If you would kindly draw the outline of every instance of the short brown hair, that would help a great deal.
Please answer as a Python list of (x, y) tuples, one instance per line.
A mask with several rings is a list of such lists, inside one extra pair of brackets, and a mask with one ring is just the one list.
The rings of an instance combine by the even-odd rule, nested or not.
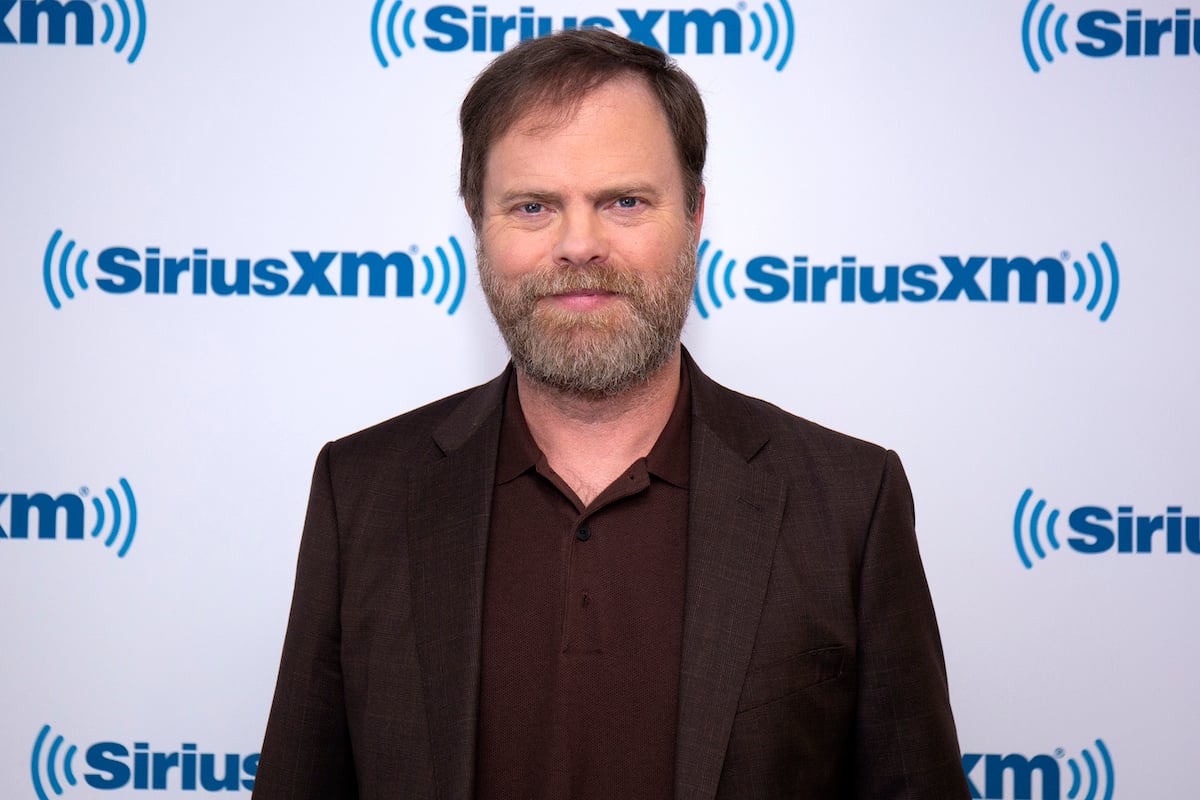
[(668, 122), (683, 174), (688, 213), (694, 213), (700, 205), (707, 144), (706, 113), (695, 82), (662, 52), (604, 29), (565, 30), (542, 38), (526, 40), (494, 60), (476, 79), (459, 109), (462, 144), (459, 190), (476, 229), (479, 222), (486, 160), (491, 146), (522, 116), (536, 107), (557, 109), (567, 120), (588, 92), (615, 78), (631, 74), (642, 76), (657, 98)]

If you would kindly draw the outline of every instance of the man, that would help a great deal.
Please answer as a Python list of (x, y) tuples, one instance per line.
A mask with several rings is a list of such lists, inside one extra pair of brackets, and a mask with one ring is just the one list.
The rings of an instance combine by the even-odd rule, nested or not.
[(720, 387), (702, 374), (678, 343), (694, 278), (696, 243), (704, 213), (705, 111), (693, 83), (659, 52), (595, 29), (526, 42), (499, 58), (480, 76), (463, 102), (461, 191), (477, 235), (481, 283), (513, 361), (498, 379), (325, 446), (318, 460), (299, 559), (295, 597), (255, 789), (257, 798), (845, 798), (949, 800), (968, 796), (950, 710), (939, 637), (917, 550), (909, 489), (896, 456)]

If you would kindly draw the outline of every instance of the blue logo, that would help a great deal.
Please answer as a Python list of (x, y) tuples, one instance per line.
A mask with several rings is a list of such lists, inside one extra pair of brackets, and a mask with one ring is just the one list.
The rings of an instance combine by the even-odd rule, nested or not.
[(753, 54), (779, 72), (788, 64), (794, 44), (795, 24), (789, 0), (756, 0), (753, 8), (743, 0), (734, 7), (595, 10), (559, 15), (540, 12), (531, 4), (520, 5), (515, 11), (495, 12), (482, 3), (466, 7), (444, 4), (421, 9), (402, 0), (375, 0), (371, 21), (371, 38), (376, 60), (385, 68), (416, 47), (440, 53), (464, 52), (500, 53), (520, 41), (540, 37), (562, 29), (603, 28), (616, 31), (630, 39), (673, 55)]
[[(411, 298), (417, 292), (417, 259), (424, 267), (420, 293), (453, 316), (460, 304), (466, 287), (466, 261), (458, 240), (450, 235), (447, 247), (435, 246), (432, 257), (413, 245), (407, 252), (393, 252), (383, 255), (377, 252), (291, 251), (286, 258), (238, 258), (210, 257), (207, 248), (197, 247), (185, 256), (164, 255), (159, 247), (134, 248), (120, 245), (101, 250), (95, 259), (97, 272), (90, 281), (87, 275), (89, 251), (70, 240), (64, 242), (61, 229), (50, 237), (43, 260), (43, 282), (48, 299), (55, 310), (93, 286), (109, 294), (194, 295), (278, 297), (307, 295), (353, 297), (361, 295), (385, 297), (390, 276), (395, 296)], [(337, 287), (329, 273), (334, 266)]]
[[(743, 295), (750, 300), (762, 303), (910, 303), (947, 302), (955, 301), (1008, 303), (1015, 285), (1017, 302), (1057, 304), (1066, 303), (1069, 278), (1075, 279), (1071, 301), (1084, 307), (1105, 322), (1111, 316), (1119, 294), (1118, 260), (1107, 242), (1100, 243), (1101, 257), (1091, 251), (1081, 260), (1072, 260), (1066, 251), (1058, 257), (943, 255), (925, 263), (860, 264), (855, 256), (844, 256), (839, 263), (817, 264), (802, 255), (788, 259), (770, 255), (758, 255), (745, 263)], [(733, 280), (739, 263), (704, 240), (698, 248), (697, 277), (692, 298), (702, 319), (739, 296)]]
[[(79, 46), (94, 46), (97, 25), (93, 3), (80, 0), (0, 0), (0, 44), (34, 45), (38, 44), (67, 45), (68, 19), (72, 22), (74, 38), (72, 44)], [(131, 64), (136, 61), (144, 44), (146, 25), (146, 15), (142, 0), (100, 0), (99, 7), (103, 15), (103, 30), (100, 34), (100, 43), (111, 47)], [(16, 8), (16, 34), (9, 24)]]
[[(1053, 755), (1045, 754), (1030, 756), (1015, 754), (963, 754), (962, 761), (970, 792), (969, 797), (989, 800), (1062, 800), (1063, 776), (1060, 764), (1066, 753), (1060, 747)], [(1083, 749), (1079, 759), (1072, 757), (1066, 760), (1070, 775), (1070, 783), (1065, 796), (1069, 800), (1113, 800), (1114, 774), (1112, 759), (1103, 741), (1097, 738), (1094, 745), (1100, 762), (1089, 749)], [(1033, 788), (1033, 777), (1036, 772), (1040, 777), (1040, 792), (1035, 794)], [(1011, 779), (1012, 795), (1004, 793), (1006, 778)]]
[[(1184, 515), (1182, 504), (1167, 506), (1164, 513), (1136, 514), (1133, 505), (1118, 505), (1115, 515), (1111, 509), (1101, 506), (1090, 505), (1074, 508), (1067, 517), (1067, 525), (1072, 532), (1064, 539), (1069, 550), (1087, 555), (1115, 552), (1123, 554), (1184, 553), (1200, 554), (1200, 516)], [(1025, 489), (1018, 502), (1013, 520), (1013, 535), (1018, 556), (1027, 570), (1034, 565), (1029, 552), (1039, 561), (1062, 549), (1057, 527), (1061, 514), (1059, 509), (1050, 507), (1046, 500), (1040, 498), (1033, 502), (1035, 496), (1032, 489)]]
[[(29, 540), (34, 511), (37, 519), (36, 540), (81, 540), (89, 539), (102, 542), (106, 548), (114, 549), (119, 558), (125, 558), (134, 540), (137, 527), (137, 505), (133, 491), (128, 481), (123, 477), (117, 482), (121, 490), (120, 496), (112, 487), (93, 497), (88, 487), (83, 487), (77, 494), (63, 493), (55, 497), (47, 493), (0, 493), (0, 509), (7, 503), (10, 509), (8, 530), (0, 526), (0, 540)], [(90, 534), (85, 537), (88, 497), (92, 508)]]
[[(1125, 10), (1124, 14), (1111, 10), (1091, 10), (1079, 16), (1073, 27), (1080, 39), (1074, 43), (1075, 50), (1086, 57), (1103, 58), (1121, 55), (1132, 57), (1167, 55), (1181, 57), (1200, 53), (1200, 19), (1193, 19), (1191, 9), (1176, 7), (1174, 17), (1151, 17), (1136, 9)], [(1022, 36), (1025, 58), (1034, 73), (1040, 72), (1043, 64), (1053, 63), (1057, 55), (1066, 55), (1070, 51), (1065, 35), (1069, 20), (1068, 14), (1057, 10), (1053, 2), (1048, 2), (1039, 10), (1040, 0), (1029, 0), (1022, 21)]]
[(44, 725), (35, 739), (31, 761), (32, 786), (38, 800), (49, 800), (82, 783), (99, 790), (164, 790), (173, 789), (210, 792), (252, 790), (259, 760), (259, 753), (245, 755), (201, 752), (195, 743), (184, 743), (178, 750), (166, 751), (152, 750), (147, 742), (136, 742), (131, 747), (119, 742), (107, 741), (92, 743), (83, 754), (83, 763), (77, 776), (76, 759), (80, 748), (67, 743), (63, 736), (53, 734), (51, 726)]

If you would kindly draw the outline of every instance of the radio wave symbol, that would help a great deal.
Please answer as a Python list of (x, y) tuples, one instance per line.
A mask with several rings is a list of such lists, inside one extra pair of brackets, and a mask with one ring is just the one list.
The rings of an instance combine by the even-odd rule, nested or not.
[[(371, 38), (376, 57), (382, 67), (387, 68), (389, 64), (384, 51), (384, 45), (397, 60), (402, 54), (397, 38), (397, 23), (403, 4), (403, 0), (392, 0), (385, 19), (383, 9), (389, 0), (376, 0), (374, 6), (371, 19)], [(411, 49), (416, 47), (415, 41), (412, 35), (412, 24), (416, 8), (409, 8), (403, 17), (402, 32), (407, 47)]]
[[(1022, 34), (1025, 57), (1034, 73), (1040, 72), (1040, 66), (1034, 52), (1035, 45), (1046, 63), (1052, 63), (1054, 59), (1049, 34), (1051, 18), (1055, 12), (1054, 3), (1048, 3), (1039, 16), (1036, 11), (1039, 0), (1030, 0), (1024, 15), (1022, 25)], [(1054, 24), (1053, 37), (1053, 44), (1061, 54), (1066, 54), (1068, 49), (1064, 39), (1064, 28), (1068, 18), (1067, 13), (1060, 13)], [(1036, 30), (1034, 19), (1037, 15)]]
[[(100, 8), (103, 13), (105, 26), (101, 38), (102, 43), (107, 44), (116, 33), (117, 37), (114, 47), (116, 53), (123, 54), (127, 46), (130, 46), (126, 61), (131, 64), (135, 62), (141, 51), (145, 39), (146, 17), (143, 0), (133, 0), (133, 9), (126, 0), (102, 0)], [(133, 41), (130, 45), (131, 37)]]
[(1014, 516), (1013, 530), (1016, 549), (1019, 556), (1026, 569), (1031, 569), (1033, 565), (1026, 550), (1025, 539), (1029, 540), (1033, 552), (1039, 560), (1045, 559), (1047, 554), (1040, 540), (1043, 535), (1053, 550), (1058, 550), (1060, 545), (1055, 534), (1055, 526), (1060, 514), (1057, 509), (1051, 510), (1043, 525), (1042, 518), (1047, 506), (1046, 500), (1040, 499), (1034, 504), (1027, 521), (1026, 512), (1033, 495), (1032, 489), (1026, 489), (1018, 502)]
[(448, 315), (452, 315), (457, 311), (465, 291), (466, 279), (466, 264), (464, 255), (457, 238), (451, 235), (448, 241), (453, 253), (453, 264), (445, 248), (437, 245), (435, 252), (441, 269), (436, 268), (433, 260), (427, 255), (421, 257), (426, 269), (426, 278), (420, 292), (424, 296), (429, 295), (435, 285), (436, 277), (440, 275), (440, 283), (433, 302), (440, 306), (450, 294), (453, 286), (453, 296), (447, 308)]
[[(762, 61), (770, 62), (775, 56), (778, 48), (778, 61), (775, 66), (776, 72), (781, 72), (790, 58), (794, 42), (795, 28), (793, 13), (787, 0), (777, 0), (781, 11), (777, 12), (770, 0), (763, 3), (763, 14), (766, 18), (765, 26), (758, 12), (750, 11), (749, 16), (753, 26), (753, 37), (749, 47), (750, 52), (757, 52), (762, 45)], [(768, 39), (763, 46), (764, 27)]]
[[(123, 477), (118, 480), (124, 496), (124, 505), (127, 510), (123, 513), (121, 499), (112, 488), (105, 489), (104, 496), (108, 501), (107, 507), (111, 510), (106, 514), (106, 506), (99, 497), (92, 497), (93, 506), (96, 512), (96, 522), (91, 533), (92, 538), (99, 539), (105, 528), (106, 523), (111, 515), (111, 525), (103, 543), (108, 549), (113, 547), (121, 540), (117, 554), (119, 558), (124, 558), (130, 548), (135, 536), (137, 524), (137, 507), (135, 497), (128, 481)], [(124, 527), (124, 538), (121, 539), (123, 524), (127, 518), (127, 523)]]
[(704, 295), (708, 297), (714, 310), (722, 308), (722, 297), (718, 287), (718, 275), (721, 274), (721, 286), (727, 299), (734, 299), (736, 295), (732, 286), (732, 274), (737, 262), (729, 258), (722, 267), (721, 260), (725, 253), (717, 248), (706, 265), (705, 258), (710, 242), (706, 238), (697, 250), (697, 268), (696, 279), (693, 290), (693, 299), (698, 312), (703, 319), (707, 319), (710, 314), (704, 303)]
[[(1105, 258), (1104, 265), (1094, 253), (1088, 252), (1086, 261), (1091, 265), (1092, 290), (1086, 306), (1087, 312), (1095, 312), (1104, 294), (1106, 286), (1105, 272), (1108, 276), (1107, 282), (1108, 296), (1099, 317), (1101, 322), (1106, 322), (1111, 314), (1119, 295), (1119, 271), (1116, 257), (1107, 242), (1101, 242), (1100, 248)], [(1077, 288), (1071, 299), (1075, 302), (1081, 302), (1087, 292), (1090, 274), (1078, 260), (1073, 263), (1077, 280)]]
[(47, 748), (47, 742), (51, 735), (51, 727), (45, 724), (34, 741), (31, 763), (31, 779), (38, 800), (51, 800), (45, 786), (56, 796), (63, 795), (63, 788), (59, 776), (61, 772), (69, 786), (75, 786), (77, 783), (72, 764), (78, 748), (74, 745), (70, 745), (63, 752), (64, 739), (61, 735), (55, 736)]
[(1087, 769), (1086, 778), (1082, 773), (1079, 765), (1074, 758), (1067, 759), (1072, 781), (1067, 796), (1071, 800), (1076, 800), (1082, 796), (1083, 800), (1112, 800), (1114, 789), (1114, 773), (1112, 761), (1107, 748), (1101, 739), (1096, 739), (1095, 745), (1100, 756), (1103, 773), (1098, 769), (1096, 759), (1088, 749), (1082, 750), (1081, 757)]
[[(60, 254), (55, 252), (62, 237), (62, 230), (56, 230), (48, 242), (43, 261), (43, 275), (45, 290), (54, 309), (61, 309), (61, 303), (55, 289), (55, 277), (57, 277), (59, 286), (66, 299), (74, 299), (75, 293), (71, 285), (72, 257), (75, 246), (75, 240), (68, 240)], [(81, 248), (76, 256), (74, 264), (74, 278), (80, 290), (89, 289), (83, 270), (89, 251)]]

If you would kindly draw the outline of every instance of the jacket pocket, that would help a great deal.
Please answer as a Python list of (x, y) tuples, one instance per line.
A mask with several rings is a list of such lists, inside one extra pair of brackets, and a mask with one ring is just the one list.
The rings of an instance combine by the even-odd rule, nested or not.
[(844, 646), (839, 645), (814, 649), (758, 667), (753, 668), (748, 672), (739, 701), (738, 712), (747, 711), (840, 677), (845, 670), (847, 659)]

